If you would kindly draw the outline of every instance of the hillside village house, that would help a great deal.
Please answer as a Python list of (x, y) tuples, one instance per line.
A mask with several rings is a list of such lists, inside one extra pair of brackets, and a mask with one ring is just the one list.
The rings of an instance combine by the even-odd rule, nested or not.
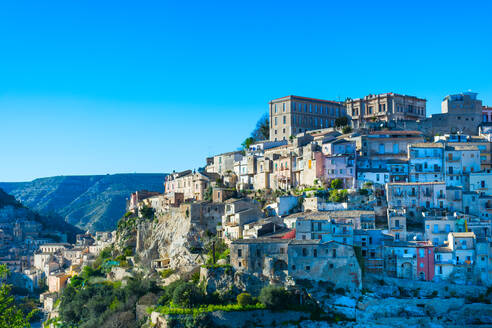
[(243, 199), (231, 199), (225, 202), (225, 211), (222, 217), (222, 222), (220, 235), (224, 240), (225, 242), (229, 243), (234, 240), (243, 238), (244, 225), (257, 221), (264, 216), (262, 211), (261, 211), (257, 202), (252, 200), (250, 201)]
[(444, 209), (447, 207), (445, 196), (446, 196), (445, 189), (446, 191), (445, 182), (409, 182), (405, 183), (386, 183), (386, 191), (388, 207), (402, 207), (406, 209), (408, 213), (416, 214), (416, 212), (423, 208), (429, 209), (433, 208)]
[(396, 130), (392, 131), (374, 131), (358, 137), (352, 138), (356, 141), (358, 161), (357, 164), (359, 168), (386, 168), (387, 161), (396, 159), (405, 160), (408, 158), (408, 146), (411, 144), (422, 142), (424, 141), (423, 134), (418, 131), (400, 131)]
[(324, 144), (322, 148), (325, 159), (324, 167), (325, 173), (324, 175), (325, 179), (328, 183), (335, 179), (340, 179), (343, 183), (344, 188), (350, 189), (351, 188), (355, 188), (356, 173), (356, 169), (355, 165), (356, 161), (356, 145), (355, 141), (344, 139), (338, 139), (334, 141)]
[(308, 279), (332, 282), (337, 288), (358, 289), (361, 285), (361, 271), (352, 247), (332, 241), (323, 243), (319, 240), (295, 240), (271, 238), (260, 238), (258, 239), (246, 239), (233, 241), (231, 245), (231, 264), (237, 271), (262, 274), (264, 276), (282, 280), (289, 276), (295, 279)]
[(185, 200), (196, 200), (200, 201), (204, 199), (205, 192), (209, 186), (214, 186), (219, 176), (217, 173), (211, 173), (187, 170), (182, 172), (169, 174), (166, 178), (165, 185), (165, 194), (176, 193), (182, 193)]
[(209, 173), (215, 173), (221, 176), (225, 175), (228, 172), (232, 172), (234, 169), (234, 163), (240, 161), (243, 157), (242, 152), (238, 151), (229, 152), (213, 156), (207, 159), (207, 165), (205, 171)]
[(417, 143), (409, 145), (409, 182), (435, 182), (444, 181), (444, 169), (443, 165), (444, 149), (444, 144), (438, 143)]
[(394, 241), (396, 242), (389, 242), (384, 245), (384, 249), (385, 265), (386, 271), (389, 276), (412, 280), (422, 280), (431, 281), (434, 277), (434, 248), (431, 242), (416, 241), (408, 242), (400, 241), (401, 242)]
[(406, 211), (404, 207), (393, 207), (387, 209), (388, 227), (388, 235), (392, 236), (395, 241), (407, 241), (407, 232), (406, 215)]
[(456, 145), (446, 145), (445, 152), (445, 160), (446, 186), (469, 186), (469, 173), (480, 171), (481, 166), (480, 161), (480, 152), (476, 146), (463, 145), (460, 144)]
[(435, 256), (436, 258), (436, 263), (435, 270), (436, 280), (445, 280), (452, 279), (457, 283), (464, 283), (476, 280), (474, 273), (473, 267), (476, 258), (475, 245), (475, 236), (473, 232), (452, 232), (448, 234), (448, 242), (446, 246), (437, 248)]

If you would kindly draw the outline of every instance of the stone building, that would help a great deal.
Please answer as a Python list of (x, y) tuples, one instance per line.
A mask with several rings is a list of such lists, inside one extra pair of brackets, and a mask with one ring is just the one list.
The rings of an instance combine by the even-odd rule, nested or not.
[(404, 207), (408, 213), (417, 214), (424, 208), (427, 209), (444, 209), (447, 207), (446, 198), (446, 188), (444, 182), (409, 182), (405, 183), (386, 183), (386, 192), (388, 207)]
[(463, 93), (446, 96), (442, 102), (441, 107), (441, 113), (432, 115), (428, 119), (423, 119), (418, 122), (405, 122), (408, 128), (416, 128), (422, 131), (429, 136), (433, 136), (437, 134), (450, 134), (461, 133), (473, 135), (477, 135), (479, 126), (481, 125), (483, 119), (482, 108), (482, 101), (477, 98), (477, 93), (469, 92), (463, 92)]
[(243, 199), (230, 199), (225, 202), (225, 211), (222, 217), (222, 224), (220, 234), (221, 238), (228, 243), (237, 239), (243, 238), (243, 233), (244, 225), (257, 221), (264, 216), (257, 202), (253, 200)]
[(394, 238), (390, 235), (384, 234), (382, 230), (372, 229), (367, 230), (354, 230), (354, 246), (360, 248), (360, 256), (364, 263), (364, 268), (366, 272), (373, 273), (383, 273), (384, 269), (384, 260), (383, 247), (386, 243), (394, 241)]
[(351, 246), (338, 243), (334, 241), (324, 242), (317, 240), (297, 240), (269, 238), (235, 240), (230, 246), (231, 262), (232, 266), (238, 271), (254, 274), (260, 274), (273, 280), (284, 281), (289, 276), (294, 279), (305, 279), (331, 282), (338, 288), (352, 289), (361, 289), (361, 270)]
[(384, 247), (385, 267), (385, 272), (390, 276), (412, 280), (420, 280), (431, 281), (434, 277), (434, 248), (432, 243), (420, 241), (400, 242), (388, 242)]
[(341, 102), (317, 99), (290, 95), (285, 97), (275, 99), (269, 102), (270, 132), (270, 141), (290, 140), (290, 137), (306, 131), (333, 127), (337, 118), (345, 116), (345, 105)]
[(409, 182), (435, 182), (444, 181), (444, 168), (443, 164), (444, 150), (445, 146), (441, 143), (418, 143), (409, 145)]
[(362, 277), (361, 270), (354, 251), (353, 247), (345, 244), (339, 243), (335, 241), (322, 242), (319, 240), (292, 240), (288, 245), (288, 274), (295, 279), (307, 279), (319, 281), (324, 281), (333, 283), (338, 288), (353, 290), (362, 288)]
[(407, 231), (406, 216), (406, 212), (405, 208), (400, 207), (400, 208), (387, 208), (388, 228), (388, 234), (394, 237), (394, 241), (407, 241)]
[(216, 155), (207, 159), (207, 165), (205, 171), (211, 173), (216, 173), (222, 176), (228, 172), (232, 172), (234, 169), (234, 163), (241, 160), (243, 156), (241, 151), (235, 151), (233, 152), (229, 152)]
[(368, 95), (363, 98), (353, 99), (348, 99), (345, 103), (348, 115), (352, 120), (352, 125), (355, 129), (365, 127), (367, 122), (384, 122), (408, 120), (416, 120), (426, 118), (426, 100), (412, 96), (403, 95), (392, 93), (385, 93), (377, 95)]
[(364, 135), (352, 138), (356, 141), (357, 151), (357, 168), (372, 168), (387, 169), (388, 161), (396, 160), (400, 160), (404, 161), (408, 159), (408, 146), (417, 143), (421, 143), (424, 141), (423, 134), (419, 131), (403, 131), (397, 130), (389, 131), (385, 130), (383, 131), (374, 131)]
[(167, 195), (173, 193), (182, 193), (185, 200), (197, 200), (199, 201), (204, 200), (205, 192), (208, 187), (213, 187), (219, 177), (218, 173), (214, 173), (195, 171), (188, 170), (181, 172), (174, 172), (166, 176), (165, 187), (165, 194)]

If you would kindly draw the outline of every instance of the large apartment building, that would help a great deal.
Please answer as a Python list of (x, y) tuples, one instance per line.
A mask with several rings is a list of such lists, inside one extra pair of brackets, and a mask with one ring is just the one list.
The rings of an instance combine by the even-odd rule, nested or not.
[(345, 116), (345, 107), (342, 102), (323, 100), (290, 95), (285, 97), (275, 99), (269, 102), (270, 128), (270, 141), (288, 140), (290, 136), (294, 136), (299, 133), (311, 130), (327, 128), (335, 125), (336, 118)]
[(377, 95), (368, 95), (363, 98), (353, 99), (349, 99), (345, 102), (347, 115), (351, 117), (353, 127), (356, 128), (364, 127), (366, 122), (373, 122), (382, 121), (386, 122), (400, 120), (417, 120), (426, 118), (426, 100), (412, 96), (403, 95), (392, 93), (386, 93)]

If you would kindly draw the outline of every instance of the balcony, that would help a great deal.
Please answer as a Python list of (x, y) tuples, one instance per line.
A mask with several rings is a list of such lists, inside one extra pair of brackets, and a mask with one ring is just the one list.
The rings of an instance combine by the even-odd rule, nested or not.
[(456, 260), (448, 259), (450, 260), (435, 260), (435, 264), (443, 264), (456, 265)]

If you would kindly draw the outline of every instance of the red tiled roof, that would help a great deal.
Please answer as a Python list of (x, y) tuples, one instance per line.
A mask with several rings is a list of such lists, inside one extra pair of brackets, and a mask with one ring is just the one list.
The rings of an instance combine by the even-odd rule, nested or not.
[(389, 131), (373, 131), (369, 133), (372, 135), (390, 134), (397, 135), (406, 135), (410, 134), (417, 135), (422, 135), (422, 132), (418, 131), (409, 130), (411, 131), (393, 130), (394, 131), (387, 130)]
[(296, 229), (294, 229), (288, 232), (283, 236), (282, 237), (281, 239), (295, 239), (296, 233)]

